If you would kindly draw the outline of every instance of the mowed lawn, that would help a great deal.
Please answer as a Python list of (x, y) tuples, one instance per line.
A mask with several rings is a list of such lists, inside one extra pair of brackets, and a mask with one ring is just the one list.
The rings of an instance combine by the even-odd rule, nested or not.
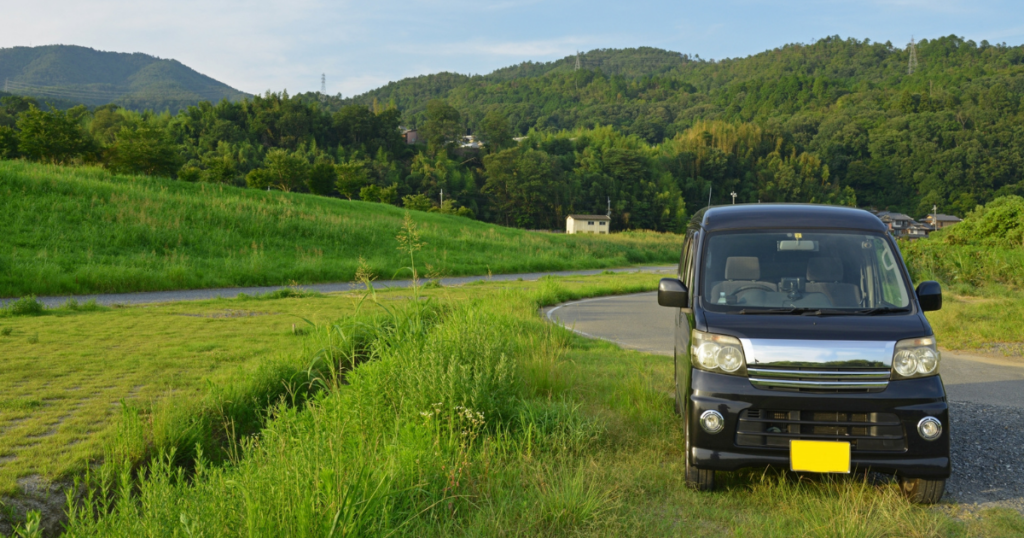
[(40, 474), (51, 478), (82, 470), (89, 460), (101, 456), (105, 438), (111, 433), (110, 427), (121, 415), (121, 400), (139, 406), (174, 395), (186, 397), (245, 374), (246, 370), (274, 356), (297, 356), (302, 349), (302, 333), (307, 323), (301, 318), (323, 322), (352, 314), (358, 299), (352, 296), (313, 297), (266, 300), (220, 300), (126, 307), (92, 312), (60, 312), (39, 316), (0, 318), (0, 354), (3, 364), (0, 375), (0, 492), (11, 493), (19, 477)]
[(642, 232), (601, 235), (573, 235), (529, 232), (454, 216), (406, 210), (391, 205), (156, 178), (112, 175), (103, 168), (54, 166), (0, 160), (0, 297), (189, 289), (231, 286), (283, 285), (353, 280), (361, 261), (381, 278), (408, 277), (409, 258), (399, 251), (397, 237), (407, 212), (419, 228), (423, 245), (416, 262), (422, 275), (449, 276), (618, 267), (646, 263), (677, 262), (681, 241), (678, 235)]

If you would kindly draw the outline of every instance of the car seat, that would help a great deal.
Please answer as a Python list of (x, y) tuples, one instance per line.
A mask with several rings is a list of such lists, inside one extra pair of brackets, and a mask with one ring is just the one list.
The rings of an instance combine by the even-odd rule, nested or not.
[(843, 276), (843, 266), (841, 261), (836, 258), (819, 257), (808, 259), (805, 290), (808, 293), (823, 293), (835, 307), (861, 307), (861, 289), (856, 285), (842, 282)]
[(737, 290), (748, 289), (760, 289), (773, 292), (777, 291), (777, 286), (770, 282), (760, 281), (760, 266), (758, 257), (727, 257), (725, 268), (725, 281), (716, 282), (711, 290), (710, 299), (715, 303), (723, 292), (728, 296), (735, 294)]

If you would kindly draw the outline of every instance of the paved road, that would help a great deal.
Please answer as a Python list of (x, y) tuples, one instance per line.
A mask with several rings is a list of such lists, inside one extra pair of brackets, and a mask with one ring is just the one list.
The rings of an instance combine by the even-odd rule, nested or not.
[[(672, 309), (658, 307), (655, 293), (638, 294), (591, 299), (558, 306), (547, 310), (547, 317), (588, 336), (613, 341), (627, 348), (646, 352), (672, 356), (674, 321)], [(950, 400), (1024, 408), (1024, 359), (1016, 366), (1010, 361), (944, 351), (942, 355), (941, 374)]]
[[(944, 351), (942, 355), (941, 374), (950, 402), (952, 476), (947, 480), (944, 500), (987, 507), (1007, 507), (1024, 513), (1024, 466), (1019, 447), (1024, 446), (1024, 359), (999, 359)], [(589, 337), (610, 340), (630, 349), (672, 356), (673, 310), (657, 306), (655, 293), (640, 294), (598, 298), (564, 304), (546, 310), (547, 317)]]
[[(233, 298), (243, 293), (249, 295), (263, 294), (286, 288), (289, 286), (266, 286), (264, 287), (245, 287), (130, 293), (83, 295), (73, 295), (37, 297), (37, 300), (48, 307), (56, 307), (73, 298), (80, 303), (94, 299), (100, 305), (158, 303), (199, 300), (219, 298)], [(450, 277), (439, 279), (442, 285), (449, 286), (484, 280), (497, 281), (528, 280), (536, 280), (544, 276), (571, 276), (594, 275), (609, 271), (620, 273), (637, 272), (670, 274), (675, 272), (676, 266), (645, 266), (629, 268), (507, 274), (488, 276)], [(361, 283), (346, 282), (295, 286), (294, 288), (325, 293), (366, 289)], [(374, 281), (373, 286), (378, 289), (389, 288), (405, 288), (411, 286), (411, 280)], [(0, 307), (15, 299), (9, 298), (0, 298)]]

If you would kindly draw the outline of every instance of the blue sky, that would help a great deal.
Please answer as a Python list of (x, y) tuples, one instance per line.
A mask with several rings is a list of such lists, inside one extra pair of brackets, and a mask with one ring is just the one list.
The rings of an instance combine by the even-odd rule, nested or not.
[(1024, 44), (1024, 10), (1019, 0), (822, 0), (814, 2), (789, 0), (649, 1), (427, 0), (397, 1), (249, 0), (35, 0), (31, 2), (6, 1), (0, 12), (0, 47), (63, 43), (121, 52), (142, 52), (176, 60), (246, 92), (319, 90), (321, 73), (327, 73), (327, 93), (350, 96), (405, 77), (438, 72), (482, 73), (527, 60), (548, 61), (590, 49), (653, 46), (715, 59), (750, 55), (785, 44), (834, 35), (905, 45), (913, 35), (919, 39), (955, 34), (971, 39), (1016, 45)]

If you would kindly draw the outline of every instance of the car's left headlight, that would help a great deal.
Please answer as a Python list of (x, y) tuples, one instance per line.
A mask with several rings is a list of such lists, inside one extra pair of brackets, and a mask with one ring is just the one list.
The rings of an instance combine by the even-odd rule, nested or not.
[(935, 337), (923, 337), (901, 340), (896, 343), (893, 359), (892, 371), (894, 379), (903, 379), (929, 376), (938, 374), (941, 356), (936, 346)]

